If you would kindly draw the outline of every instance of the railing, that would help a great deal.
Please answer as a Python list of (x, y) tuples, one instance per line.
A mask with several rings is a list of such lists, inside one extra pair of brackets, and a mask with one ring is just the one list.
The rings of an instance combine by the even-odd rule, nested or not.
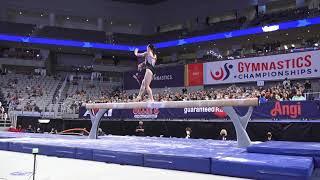
[(7, 117), (4, 117), (3, 113), (2, 115), (1, 113), (0, 120), (0, 127), (10, 127), (12, 125), (11, 123), (12, 117), (11, 119), (10, 115), (9, 113)]
[[(13, 121), (19, 116), (27, 116), (32, 117), (47, 118), (58, 119), (65, 118), (69, 118), (73, 119), (78, 117), (78, 108), (70, 108), (70, 107), (63, 104), (52, 104), (52, 108), (41, 111), (40, 112), (32, 110), (33, 111), (25, 111), (23, 106), (22, 110), (11, 109), (9, 112), (11, 113), (12, 118), (9, 118), (13, 120), (12, 124), (13, 126), (16, 125), (16, 121)], [(0, 119), (1, 121), (1, 117)]]
[(320, 100), (320, 92), (306, 92), (308, 93), (304, 93), (304, 97), (308, 100)]
[(17, 115), (12, 111), (8, 111), (8, 115), (10, 122), (11, 126), (16, 127), (17, 127)]
[(66, 76), (63, 83), (62, 84), (59, 90), (58, 89), (58, 94), (56, 100), (55, 101), (57, 105), (59, 101), (60, 101), (62, 93), (66, 85), (68, 79), (68, 75), (66, 75)]
[(9, 106), (8, 113), (9, 118), (12, 119), (12, 124), (13, 126), (16, 125), (16, 120), (18, 116), (25, 116), (36, 117), (51, 118), (56, 119), (54, 118), (59, 118), (58, 109), (58, 105), (54, 104), (50, 104), (53, 106), (49, 110), (48, 106), (43, 109), (44, 110), (39, 111), (35, 111), (35, 107), (34, 109), (33, 107), (31, 111), (27, 111), (25, 110), (25, 106), (21, 106), (21, 109), (17, 109), (10, 104)]

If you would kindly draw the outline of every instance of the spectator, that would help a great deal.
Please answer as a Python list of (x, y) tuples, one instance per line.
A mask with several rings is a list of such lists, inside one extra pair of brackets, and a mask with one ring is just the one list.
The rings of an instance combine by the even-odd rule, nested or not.
[(281, 96), (280, 101), (289, 101), (290, 99), (288, 94), (287, 93), (283, 93), (282, 98)]
[(28, 125), (28, 127), (25, 132), (28, 133), (34, 133), (34, 131), (31, 125)]
[(224, 141), (226, 140), (227, 134), (227, 130), (226, 129), (222, 129), (220, 132), (221, 139)]
[(42, 133), (41, 129), (40, 128), (39, 126), (36, 131), (36, 133)]
[(0, 109), (1, 119), (4, 120), (4, 110), (5, 112), (4, 107), (0, 107)]
[(267, 132), (267, 141), (271, 141), (272, 139), (272, 133), (271, 132)]
[(307, 79), (304, 85), (305, 90), (309, 91), (310, 90), (312, 89), (312, 85), (310, 81), (308, 80)]
[(264, 91), (263, 94), (262, 92), (259, 98), (259, 102), (260, 104), (267, 103), (268, 100), (266, 99)]
[(58, 131), (54, 128), (52, 128), (50, 132), (50, 134), (58, 134)]
[(187, 93), (187, 88), (185, 86), (182, 90), (182, 93), (185, 94)]
[(18, 125), (17, 132), (23, 132), (22, 126), (20, 125)]
[(143, 122), (141, 121), (139, 121), (139, 125), (137, 126), (135, 131), (137, 136), (144, 136), (145, 135), (145, 131)]
[(189, 127), (188, 127), (185, 129), (186, 133), (186, 137), (184, 138), (188, 139), (191, 138), (192, 129)]
[(4, 121), (6, 122), (8, 118), (8, 116), (6, 112), (4, 114)]
[(307, 79), (304, 85), (304, 91), (306, 94), (306, 99), (308, 100), (312, 100), (313, 98), (312, 93), (311, 95), (312, 89), (312, 85), (310, 81), (308, 80)]
[(307, 99), (302, 95), (301, 91), (297, 91), (296, 95), (292, 97), (292, 101), (304, 101)]
[(283, 85), (284, 89), (290, 89), (291, 85), (290, 79), (289, 81), (288, 78), (285, 78), (284, 82), (283, 80)]
[(105, 136), (105, 132), (100, 128), (98, 128), (98, 136)]

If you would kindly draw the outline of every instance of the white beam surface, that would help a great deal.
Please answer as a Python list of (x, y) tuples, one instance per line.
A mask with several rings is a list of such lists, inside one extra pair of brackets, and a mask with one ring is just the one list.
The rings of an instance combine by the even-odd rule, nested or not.
[(145, 108), (181, 108), (202, 107), (221, 107), (252, 106), (257, 106), (259, 105), (258, 98), (251, 98), (247, 99), (230, 99), (208, 100), (203, 100), (181, 101), (174, 101), (152, 102), (136, 102), (114, 103), (84, 103), (83, 106), (84, 106), (88, 109), (124, 109)]

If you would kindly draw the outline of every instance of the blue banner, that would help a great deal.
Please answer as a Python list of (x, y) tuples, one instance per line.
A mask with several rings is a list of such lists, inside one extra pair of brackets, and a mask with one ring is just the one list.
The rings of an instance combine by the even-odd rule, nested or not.
[[(115, 110), (109, 109), (104, 116), (104, 118), (119, 119), (186, 119), (204, 119), (208, 120), (213, 119), (226, 119), (227, 117), (226, 113), (222, 109), (218, 107), (195, 107), (193, 108), (174, 108), (156, 109), (158, 108), (148, 109), (143, 108), (137, 109), (113, 109)], [(303, 119), (320, 119), (320, 101), (279, 101), (275, 102), (269, 102), (256, 107), (254, 109), (251, 119), (255, 120), (264, 119), (298, 119), (296, 120)], [(79, 118), (90, 118), (89, 112), (84, 107), (80, 107)], [(247, 111), (248, 107), (236, 107), (236, 111), (240, 114), (244, 115)], [(93, 110), (93, 114), (97, 112), (97, 110)]]
[[(282, 30), (286, 30), (291, 29), (311, 26), (320, 24), (320, 17), (315, 17), (313, 18), (309, 18), (292, 21), (285, 22), (263, 26), (254, 27), (246, 29), (210, 34), (181, 39), (177, 39), (169, 41), (154, 43), (157, 49), (172, 47), (203, 42), (216, 41), (214, 40), (226, 39), (244, 36), (256, 34), (267, 33)], [(17, 36), (5, 34), (0, 34), (0, 41), (5, 41), (23, 43), (37, 44), (46, 45), (51, 45), (64, 46), (85, 48), (89, 48), (107, 50), (132, 51), (136, 48), (142, 50), (146, 50), (146, 45), (136, 45), (128, 46), (130, 45), (113, 44), (109, 44), (90, 42), (54, 39), (38, 37), (21, 36)]]

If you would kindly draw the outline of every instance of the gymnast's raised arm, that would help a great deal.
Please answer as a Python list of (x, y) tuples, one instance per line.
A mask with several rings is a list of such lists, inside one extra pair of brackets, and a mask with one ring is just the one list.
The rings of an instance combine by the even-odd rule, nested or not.
[(135, 56), (140, 57), (145, 57), (147, 54), (147, 52), (142, 53), (138, 53), (138, 51), (137, 47), (134, 51)]

